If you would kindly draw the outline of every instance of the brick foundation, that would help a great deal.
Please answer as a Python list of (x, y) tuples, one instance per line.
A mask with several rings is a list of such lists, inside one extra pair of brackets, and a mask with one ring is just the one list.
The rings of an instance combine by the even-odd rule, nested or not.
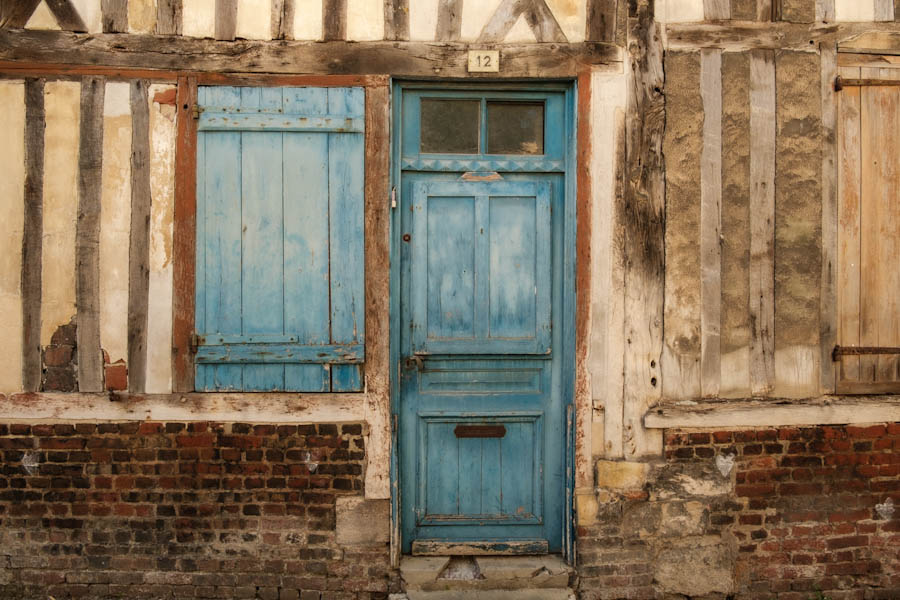
[(86, 598), (229, 598), (269, 600), (386, 599), (391, 583), (387, 543), (342, 546), (336, 541), (336, 498), (362, 495), (365, 452), (362, 424), (272, 425), (130, 422), (61, 424), (0, 424), (0, 445), (4, 460), (0, 484), (0, 598), (12, 600)]
[(693, 587), (698, 597), (711, 598), (802, 600), (826, 599), (900, 599), (900, 423), (866, 426), (797, 427), (743, 431), (668, 431), (665, 440), (665, 461), (652, 464), (641, 490), (599, 490), (597, 524), (579, 528), (578, 556), (582, 598), (684, 598), (685, 588)]

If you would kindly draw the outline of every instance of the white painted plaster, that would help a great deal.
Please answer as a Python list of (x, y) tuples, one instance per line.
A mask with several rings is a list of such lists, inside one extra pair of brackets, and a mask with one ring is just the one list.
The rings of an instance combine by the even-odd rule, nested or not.
[(533, 31), (526, 21), (524, 14), (520, 14), (518, 18), (513, 26), (507, 34), (503, 41), (507, 43), (538, 43)]
[(41, 344), (48, 345), (53, 333), (60, 325), (67, 324), (75, 314), (75, 234), (78, 197), (77, 186), (80, 98), (81, 85), (77, 82), (55, 81), (45, 85), (45, 105), (46, 125), (45, 134), (43, 218)]
[(347, 0), (347, 40), (365, 41), (380, 40), (384, 39), (384, 0)]
[(463, 3), (461, 26), (461, 38), (464, 40), (477, 40), (481, 32), (503, 0), (468, 0)]
[(102, 13), (100, 0), (71, 0), (72, 6), (76, 9), (85, 25), (88, 32), (95, 33), (102, 32)]
[[(166, 393), (172, 390), (172, 314), (173, 280), (172, 254), (173, 250), (175, 118), (175, 106), (152, 103), (150, 108), (151, 182), (150, 270), (148, 316), (148, 337), (146, 383), (146, 390), (151, 393)], [(157, 93), (175, 88), (167, 85), (153, 85), (150, 89), (151, 100)]]
[(819, 363), (821, 350), (818, 346), (798, 346), (776, 349), (774, 362), (775, 368), (775, 385), (771, 396), (786, 398), (805, 398), (817, 396), (820, 391)]
[(410, 39), (420, 41), (430, 41), (435, 39), (436, 35), (438, 8), (438, 0), (417, 0), (409, 3), (409, 13)]
[(111, 362), (127, 359), (127, 337), (130, 221), (131, 215), (131, 149), (132, 127), (130, 108), (130, 84), (126, 82), (106, 83), (104, 106), (104, 117), (100, 241), (100, 346), (107, 351)]
[(871, 22), (875, 21), (875, 0), (835, 0), (835, 20), (839, 22)]
[(271, 0), (239, 0), (238, 5), (236, 25), (236, 37), (247, 39), (271, 40)]
[(26, 24), (25, 29), (52, 30), (59, 30), (60, 28), (55, 17), (47, 6), (45, 1), (41, 0), (36, 9)]
[(703, 0), (656, 0), (655, 11), (657, 21), (664, 23), (689, 22), (700, 22), (704, 20), (704, 11)]
[(297, 40), (320, 40), (323, 36), (323, 13), (322, 0), (295, 0), (294, 29), (294, 38)]
[(553, 13), (569, 42), (573, 43), (584, 41), (586, 24), (586, 0), (547, 0), (547, 4)]
[(719, 395), (724, 398), (735, 397), (747, 398), (751, 396), (750, 371), (750, 347), (744, 347), (721, 355), (721, 362), (720, 373), (721, 379)]
[(215, 34), (215, 12), (216, 0), (189, 0), (183, 3), (182, 14), (182, 31), (184, 36), (213, 38)]
[(154, 33), (156, 26), (157, 4), (156, 0), (128, 0), (128, 10), (129, 32), (134, 33)]
[(0, 393), (20, 391), (22, 387), (22, 302), (21, 298), (22, 248), (24, 221), (24, 137), (25, 119), (24, 86), (20, 81), (0, 81), (0, 184), (0, 222), (3, 226), (0, 230), (0, 340), (4, 340), (5, 350), (0, 365)]

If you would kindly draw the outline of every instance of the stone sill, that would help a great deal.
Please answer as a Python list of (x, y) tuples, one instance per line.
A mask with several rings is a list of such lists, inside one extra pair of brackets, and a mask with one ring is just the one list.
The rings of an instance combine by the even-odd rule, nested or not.
[(814, 425), (833, 425), (892, 422), (900, 421), (900, 396), (886, 396), (828, 396), (799, 400), (772, 399), (768, 400), (709, 400), (662, 405), (650, 409), (643, 418), (644, 426), (651, 429), (686, 428), (748, 428)]
[(144, 420), (174, 422), (206, 421), (293, 424), (360, 422), (366, 421), (366, 393), (307, 393), (208, 393), (136, 394), (109, 392), (105, 393), (23, 393), (0, 396), (0, 422), (30, 422), (125, 421)]

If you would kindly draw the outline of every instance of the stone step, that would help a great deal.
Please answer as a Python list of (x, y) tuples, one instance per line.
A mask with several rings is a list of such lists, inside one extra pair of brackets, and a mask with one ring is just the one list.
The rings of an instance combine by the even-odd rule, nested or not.
[[(565, 600), (569, 597), (568, 585), (573, 571), (560, 557), (552, 555), (537, 556), (483, 556), (405, 557), (401, 560), (400, 571), (409, 600), (441, 600), (453, 598), (469, 598), (473, 600), (502, 600), (508, 597), (525, 600)], [(440, 595), (432, 596), (422, 596), (426, 593)]]

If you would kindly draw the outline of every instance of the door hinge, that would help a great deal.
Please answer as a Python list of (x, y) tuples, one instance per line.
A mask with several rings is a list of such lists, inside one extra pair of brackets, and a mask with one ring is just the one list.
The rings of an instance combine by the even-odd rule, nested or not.
[(191, 112), (193, 120), (198, 120), (201, 112), (199, 105), (195, 103), (192, 107), (192, 112)]
[(396, 434), (398, 425), (398, 417), (397, 413), (393, 413), (391, 416), (391, 428), (392, 434)]
[(196, 354), (199, 346), (200, 338), (196, 333), (192, 333), (190, 340), (190, 348), (191, 354)]
[(391, 191), (391, 208), (394, 209), (397, 207), (396, 194), (396, 187), (393, 187)]

